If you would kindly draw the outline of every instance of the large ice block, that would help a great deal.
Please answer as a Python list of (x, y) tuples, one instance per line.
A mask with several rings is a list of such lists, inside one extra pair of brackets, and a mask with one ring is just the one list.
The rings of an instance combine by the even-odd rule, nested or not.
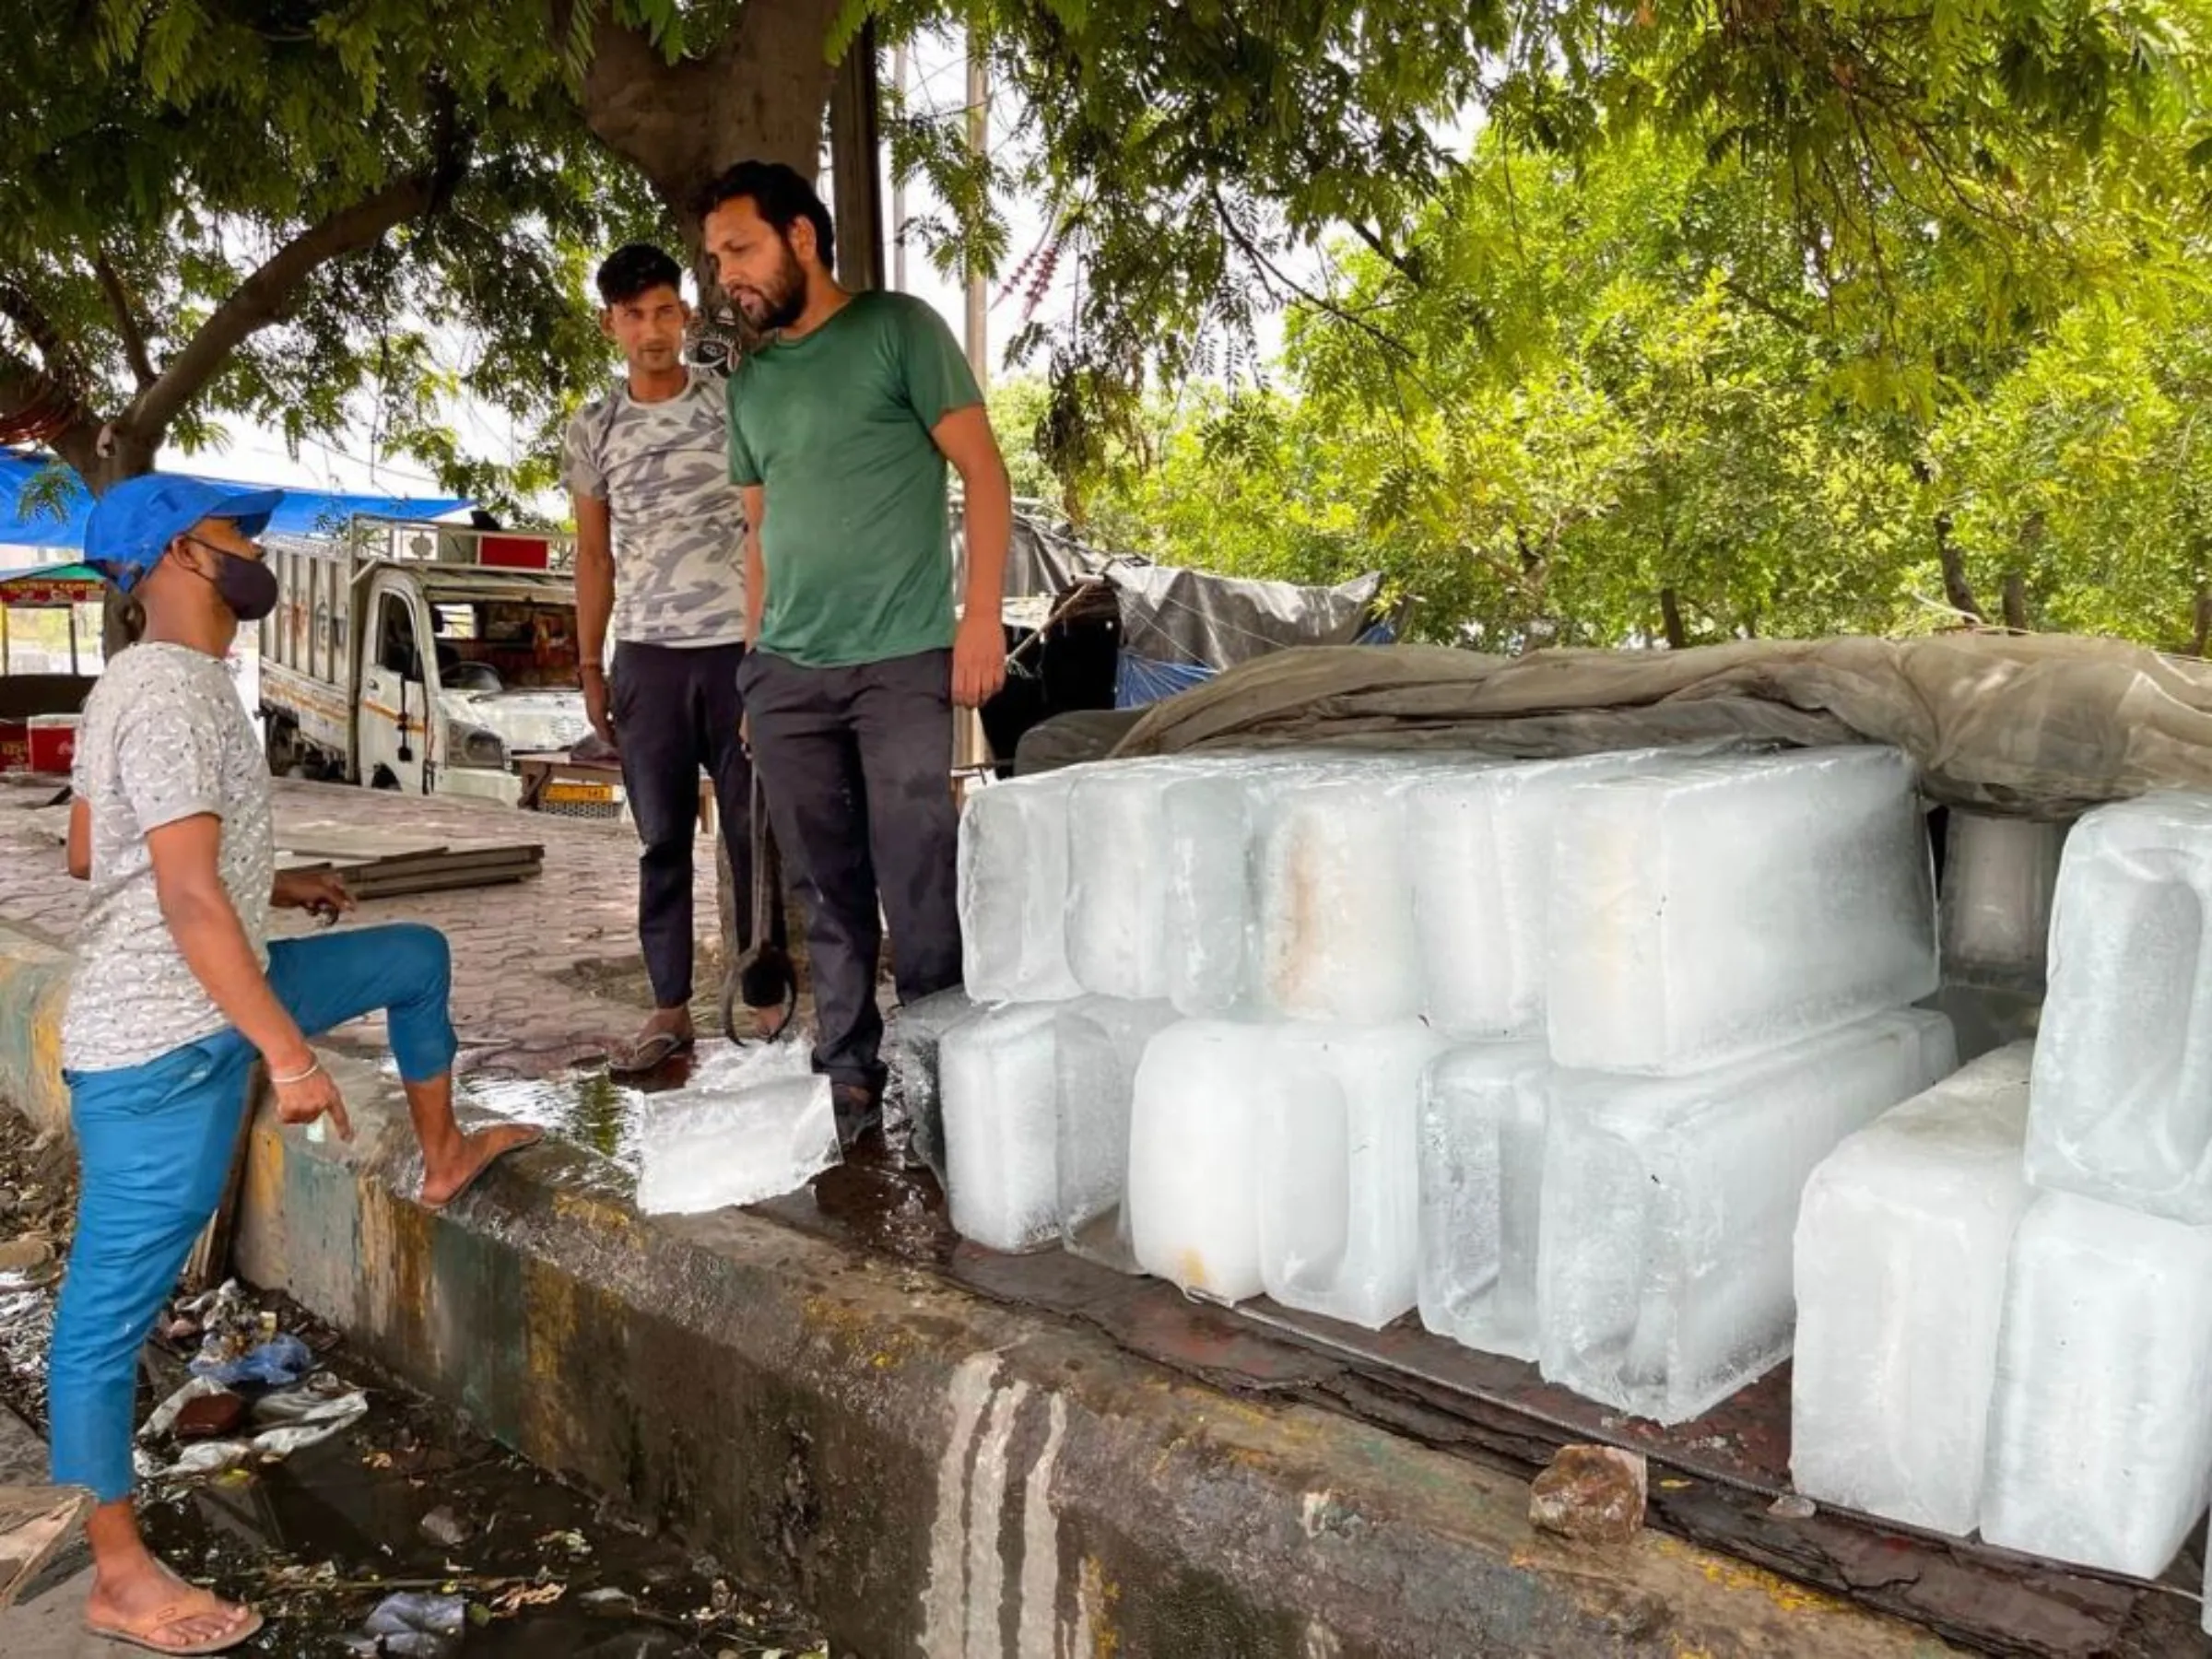
[(1406, 830), (1408, 788), (1425, 779), (1498, 764), (1471, 757), (1391, 771), (1296, 780), (1273, 798), (1259, 830), (1254, 905), (1256, 1006), (1268, 1017), (1334, 1025), (1382, 1025), (1418, 1017), (1424, 998), (1414, 919), (1414, 864)]
[(945, 1032), (939, 1054), (947, 1157), (947, 1194), (952, 1227), (962, 1236), (994, 1250), (1020, 1253), (1058, 1240), (1054, 1025), (1060, 1007), (1048, 1004), (1013, 1004), (992, 1009)]
[(1739, 1060), (1926, 996), (1937, 984), (1930, 851), (1910, 761), (1894, 748), (1863, 746), (1669, 766), (1574, 786), (1558, 816), (1548, 943), (1547, 1029), (1554, 1059), (1564, 1067), (1677, 1077)]
[(1471, 767), (1411, 786), (1407, 802), (1416, 935), (1428, 1017), (1442, 1030), (1468, 1039), (1540, 1038), (1544, 1032), (1547, 928), (1556, 818), (1571, 787), (1665, 762), (1665, 751), (1648, 749), (1493, 767)]
[(966, 990), (979, 1003), (1064, 1000), (1080, 993), (1067, 959), (1068, 858), (1068, 807), (1071, 792), (1090, 767), (1073, 767), (995, 783), (970, 794), (961, 818), (958, 854), (958, 897)]
[(1173, 1007), (1163, 1002), (1131, 1002), (1093, 996), (1063, 1006), (1057, 1017), (1055, 1035), (1058, 1212), (1062, 1243), (1068, 1251), (1125, 1272), (1140, 1271), (1130, 1241), (1125, 1196), (1136, 1070), (1150, 1040), (1178, 1019)]
[(2045, 983), (2050, 924), (2066, 825), (1983, 814), (1954, 807), (1949, 810), (1938, 906), (1941, 966), (1945, 983), (2008, 991), (2041, 992)]
[(1170, 846), (1163, 796), (1177, 777), (1217, 774), (1227, 762), (1177, 759), (1109, 761), (1082, 769), (1067, 797), (1068, 882), (1066, 936), (1068, 963), (1077, 983), (1088, 993), (1126, 1000), (1159, 1000), (1167, 994)]
[(896, 1131), (904, 1125), (912, 1149), (944, 1182), (946, 1176), (943, 1109), (940, 1084), (940, 1050), (944, 1033), (979, 1015), (981, 1007), (962, 991), (955, 987), (894, 1008), (888, 1018), (881, 1053), (888, 1072), (884, 1105), (887, 1130)]
[(2212, 1231), (2064, 1194), (2044, 1194), (2033, 1204), (2015, 1232), (1998, 1351), (1982, 1515), (1982, 1537), (1995, 1546), (2146, 1578), (2163, 1572), (2206, 1511), (2212, 1472)]
[(1425, 1073), (1420, 1092), (1418, 1307), (1428, 1330), (1470, 1347), (1524, 1359), (1536, 1358), (1539, 1225), (1548, 1058), (1542, 1043), (1469, 1044), (1441, 1054)]
[(1811, 1171), (1844, 1137), (1955, 1069), (1949, 1028), (1939, 1015), (1910, 1010), (1882, 1014), (1728, 1067), (1681, 1078), (1646, 1079), (1587, 1073), (1553, 1075), (1549, 1097), (1539, 1236), (1540, 1363), (1543, 1376), (1590, 1398), (1666, 1424), (1695, 1418), (1788, 1356), (1793, 1321), (1792, 1242), (1802, 1189)]
[(800, 1075), (724, 1089), (695, 1089), (656, 1097), (644, 1119), (637, 1206), (644, 1214), (691, 1214), (755, 1203), (794, 1191), (838, 1160), (839, 1147), (830, 1080), (824, 1077)]
[(1133, 1109), (1126, 1203), (1132, 1247), (1140, 1267), (1196, 1295), (1230, 1303), (1258, 1295), (1263, 1288), (1259, 1242), (1257, 1127), (1260, 1102), (1288, 1093), (1313, 1096), (1317, 1109), (1334, 1098), (1335, 1081), (1323, 1073), (1288, 1063), (1275, 1027), (1194, 1019), (1170, 1027), (1150, 1041), (1137, 1070)]
[(1377, 1330), (1414, 1307), (1418, 1254), (1418, 1099), (1421, 1076), (1446, 1041), (1418, 1021), (1371, 1029), (1289, 1026), (1278, 1031), (1281, 1061), (1326, 1086), (1265, 1091), (1258, 1106), (1259, 1224), (1263, 1283), (1269, 1296), (1283, 1305)]
[(2013, 1231), (2034, 1196), (2021, 1171), (2031, 1047), (2022, 1042), (1986, 1055), (1847, 1139), (1819, 1165), (1806, 1186), (1794, 1244), (1797, 1317), (1793, 1379), (1792, 1471), (1798, 1491), (1818, 1500), (1962, 1537), (1979, 1524), (1987, 1425)]
[(2212, 795), (2163, 794), (2100, 808), (2081, 819), (2065, 843), (2052, 929), (2051, 977), (2032, 1081), (2027, 1171), (2038, 1187), (2066, 1190), (2192, 1224), (2212, 1223), (2212, 950), (2206, 947), (2206, 908), (2212, 901)]

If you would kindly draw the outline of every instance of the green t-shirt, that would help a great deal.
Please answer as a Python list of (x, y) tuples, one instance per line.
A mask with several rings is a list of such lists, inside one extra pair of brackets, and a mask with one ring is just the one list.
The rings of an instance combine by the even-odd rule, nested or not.
[(950, 330), (927, 303), (907, 295), (868, 290), (855, 295), (823, 325), (799, 339), (776, 339), (741, 362), (727, 381), (732, 481), (764, 488), (761, 542), (768, 590), (757, 648), (810, 667), (830, 667), (877, 662), (948, 647), (954, 632), (946, 461), (930, 435), (946, 415), (984, 400)]

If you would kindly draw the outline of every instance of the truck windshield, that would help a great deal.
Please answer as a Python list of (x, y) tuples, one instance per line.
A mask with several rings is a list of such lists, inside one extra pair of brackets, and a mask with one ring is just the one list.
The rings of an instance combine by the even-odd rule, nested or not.
[(573, 606), (512, 602), (433, 598), (429, 608), (441, 682), (453, 689), (465, 690), (574, 689), (580, 685)]

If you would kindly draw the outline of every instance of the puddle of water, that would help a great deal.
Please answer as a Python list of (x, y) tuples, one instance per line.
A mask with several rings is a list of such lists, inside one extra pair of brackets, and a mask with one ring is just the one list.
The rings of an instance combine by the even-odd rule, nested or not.
[(603, 1155), (634, 1176), (640, 1169), (641, 1124), (647, 1095), (677, 1085), (673, 1067), (667, 1078), (654, 1078), (649, 1088), (618, 1081), (604, 1072), (565, 1075), (546, 1078), (480, 1077), (462, 1078), (455, 1087), (459, 1101), (520, 1123), (534, 1124), (576, 1145)]

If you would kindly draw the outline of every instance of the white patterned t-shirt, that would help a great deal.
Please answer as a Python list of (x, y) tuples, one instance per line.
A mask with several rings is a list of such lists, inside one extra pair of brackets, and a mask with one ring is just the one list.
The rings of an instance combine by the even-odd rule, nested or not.
[(694, 371), (685, 391), (674, 398), (648, 403), (632, 398), (625, 382), (582, 408), (566, 429), (563, 461), (564, 478), (572, 493), (609, 503), (615, 571), (613, 637), (619, 642), (702, 647), (742, 642), (746, 620), (743, 494), (729, 479), (726, 401), (720, 379)]
[(147, 838), (154, 830), (203, 814), (220, 819), (218, 875), (257, 957), (264, 961), (275, 863), (271, 782), (265, 756), (222, 660), (179, 644), (144, 642), (121, 652), (107, 665), (84, 707), (76, 740), (72, 792), (90, 813), (90, 893), (64, 1020), (64, 1063), (73, 1071), (90, 1072), (134, 1066), (218, 1033), (229, 1025), (184, 960), (161, 912)]

